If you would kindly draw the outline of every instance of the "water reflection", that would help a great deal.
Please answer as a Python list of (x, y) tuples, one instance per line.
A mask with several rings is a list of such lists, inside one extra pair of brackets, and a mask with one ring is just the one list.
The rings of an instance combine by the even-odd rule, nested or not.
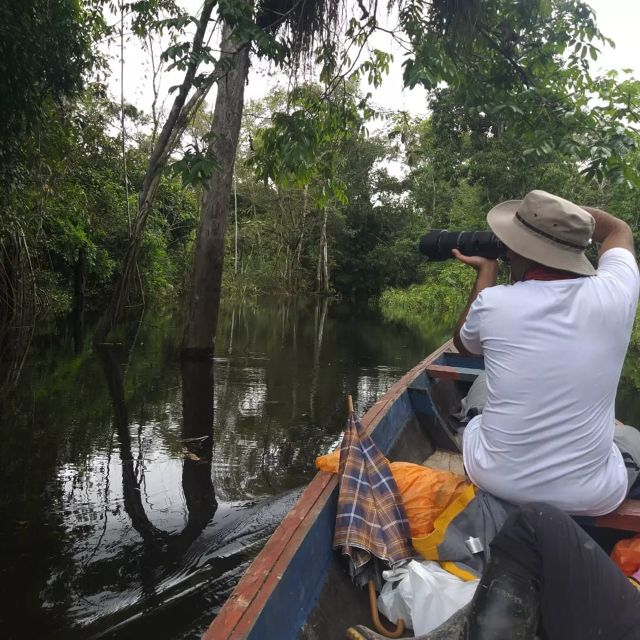
[(143, 498), (150, 499), (146, 492), (144, 459), (133, 455), (122, 372), (127, 359), (123, 357), (123, 349), (119, 346), (99, 347), (98, 354), (102, 363), (113, 406), (114, 426), (118, 440), (121, 465), (124, 508), (133, 526), (144, 542), (145, 553), (160, 562), (159, 555), (180, 555), (197, 538), (216, 512), (217, 506), (211, 473), (213, 442), (213, 368), (211, 360), (193, 362), (185, 360), (181, 367), (183, 396), (182, 444), (183, 448), (182, 488), (187, 512), (187, 522), (180, 532), (164, 531), (155, 526), (147, 515)]
[(2, 611), (3, 632), (14, 638), (133, 637), (174, 638), (199, 636), (250, 561), (314, 472), (313, 459), (337, 443), (343, 425), (345, 394), (352, 393), (361, 412), (371, 405), (388, 387), (434, 345), (404, 328), (384, 323), (374, 310), (329, 304), (325, 301), (287, 299), (227, 309), (222, 313), (214, 362), (179, 362), (180, 326), (171, 316), (149, 315), (123, 335), (123, 343), (92, 353), (77, 327), (60, 327), (57, 335), (37, 335), (17, 389), (0, 400), (0, 472), (5, 490), (0, 500), (0, 552), (3, 570), (0, 597), (13, 603), (15, 593), (23, 594), (18, 605)]
[[(0, 478), (4, 490), (0, 496), (0, 599), (13, 605), (0, 608), (4, 638), (198, 638), (259, 548), (288, 510), (314, 471), (314, 458), (338, 444), (345, 414), (345, 395), (352, 393), (361, 412), (367, 409), (392, 383), (442, 340), (448, 331), (436, 328), (430, 339), (386, 322), (372, 309), (331, 304), (326, 301), (284, 299), (222, 310), (214, 362), (179, 362), (180, 318), (151, 313), (123, 334), (122, 344), (93, 353), (78, 327), (64, 326), (36, 336), (17, 386), (0, 397)], [(640, 424), (636, 392), (619, 393), (619, 417), (632, 424)]]

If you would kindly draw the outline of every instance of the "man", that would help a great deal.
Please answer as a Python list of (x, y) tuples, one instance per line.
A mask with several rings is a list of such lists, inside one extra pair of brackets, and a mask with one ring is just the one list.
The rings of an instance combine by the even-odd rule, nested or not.
[[(463, 255), (454, 249), (455, 258), (477, 270), (477, 277), (467, 305), (456, 324), (454, 343), (462, 353), (485, 355), (487, 399), (483, 412), (471, 420), (463, 435), (464, 466), (474, 484), (516, 505), (542, 500), (572, 514), (599, 515), (611, 512), (621, 503), (638, 472), (640, 434), (629, 427), (619, 429), (618, 442), (631, 469), (627, 469), (619, 448), (614, 442), (614, 404), (616, 391), (635, 316), (640, 283), (631, 230), (626, 223), (598, 209), (582, 207), (543, 191), (532, 191), (522, 200), (505, 202), (493, 208), (486, 217), (492, 230), (507, 245), (513, 285), (495, 286), (499, 267), (495, 260)], [(592, 240), (600, 244), (597, 272), (583, 253)]]

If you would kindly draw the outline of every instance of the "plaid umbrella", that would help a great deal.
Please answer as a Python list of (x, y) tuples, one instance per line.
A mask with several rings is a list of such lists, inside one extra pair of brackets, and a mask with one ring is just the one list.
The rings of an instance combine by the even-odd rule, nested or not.
[(344, 554), (349, 556), (351, 574), (356, 584), (363, 585), (375, 576), (376, 572), (370, 561), (373, 555), (393, 566), (415, 556), (408, 522), (400, 494), (386, 458), (378, 449), (355, 414), (350, 412), (341, 447), (339, 473), (339, 498), (333, 544), (334, 548), (341, 547)]

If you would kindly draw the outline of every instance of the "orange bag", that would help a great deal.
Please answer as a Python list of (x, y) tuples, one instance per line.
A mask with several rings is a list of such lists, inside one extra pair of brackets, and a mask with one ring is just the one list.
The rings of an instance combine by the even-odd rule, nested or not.
[(614, 562), (622, 571), (626, 576), (630, 576), (640, 569), (640, 534), (633, 537), (622, 540), (615, 545), (611, 554), (611, 558)]
[[(409, 523), (412, 537), (416, 538), (428, 535), (434, 530), (434, 523), (436, 519), (448, 505), (456, 499), (471, 483), (462, 476), (446, 471), (436, 470), (416, 464), (401, 462), (392, 462), (390, 468), (402, 498)], [(334, 473), (338, 473), (340, 449), (331, 453), (317, 458), (316, 465), (319, 470)]]
[(446, 471), (437, 470), (415, 464), (403, 462), (394, 462), (389, 465), (401, 495), (409, 523), (412, 537), (417, 538), (427, 535), (434, 530), (434, 524), (436, 519), (448, 505), (460, 495), (470, 483), (462, 476)]
[(332, 452), (323, 456), (317, 457), (315, 463), (318, 470), (337, 474), (339, 469), (340, 447)]

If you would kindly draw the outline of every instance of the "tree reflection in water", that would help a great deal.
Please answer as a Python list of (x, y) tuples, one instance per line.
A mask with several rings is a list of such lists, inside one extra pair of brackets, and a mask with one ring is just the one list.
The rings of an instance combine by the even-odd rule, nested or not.
[[(124, 387), (124, 377), (126, 373), (127, 354), (120, 345), (103, 345), (98, 350), (113, 407), (113, 425), (119, 443), (124, 509), (143, 542), (142, 553), (134, 565), (138, 570), (144, 598), (147, 602), (156, 595), (157, 585), (162, 582), (162, 571), (176, 566), (216, 513), (217, 505), (212, 478), (213, 422), (213, 359), (183, 362), (181, 367), (183, 407), (182, 435), (183, 453), (182, 486), (187, 512), (186, 524), (181, 531), (163, 531), (151, 522), (145, 509), (146, 489), (144, 478), (144, 461), (134, 457)], [(125, 624), (129, 624), (133, 616), (125, 611)]]
[(338, 442), (344, 418), (344, 394), (353, 392), (362, 411), (432, 346), (398, 327), (386, 324), (368, 307), (331, 304), (321, 298), (297, 300), (287, 298), (228, 308), (219, 322), (214, 374), (210, 363), (179, 363), (179, 318), (149, 313), (143, 322), (123, 328), (123, 341), (134, 349), (111, 344), (96, 357), (79, 329), (54, 342), (40, 339), (0, 417), (0, 473), (4, 474), (5, 498), (0, 503), (0, 537), (4, 542), (2, 556), (8, 602), (19, 591), (22, 601), (7, 612), (8, 637), (74, 638), (197, 638), (216, 613), (249, 562), (292, 505), (301, 488), (314, 473), (314, 458)]
[(146, 554), (156, 562), (164, 556), (168, 559), (181, 555), (201, 533), (214, 516), (217, 506), (211, 472), (213, 436), (213, 363), (211, 359), (196, 361), (184, 361), (181, 368), (183, 389), (183, 414), (182, 437), (184, 452), (182, 483), (188, 514), (186, 525), (180, 532), (166, 532), (159, 529), (149, 520), (143, 503), (144, 483), (144, 465), (137, 465), (132, 450), (127, 408), (124, 395), (123, 372), (127, 362), (121, 345), (105, 346), (98, 349), (113, 405), (114, 427), (118, 438), (122, 471), (122, 480), (124, 507), (135, 529), (144, 541)]

